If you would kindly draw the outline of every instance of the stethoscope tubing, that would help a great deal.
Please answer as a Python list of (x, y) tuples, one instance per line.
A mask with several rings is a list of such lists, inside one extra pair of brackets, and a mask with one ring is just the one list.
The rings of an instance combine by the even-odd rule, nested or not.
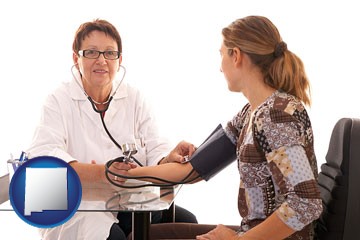
[[(108, 161), (105, 165), (105, 175), (109, 182), (116, 186), (123, 188), (137, 188), (154, 186), (163, 187), (189, 183), (199, 178), (199, 175), (191, 179), (188, 179), (194, 171), (193, 168), (189, 173), (182, 181), (171, 181), (164, 179), (156, 177), (150, 176), (142, 176), (132, 177), (116, 173), (110, 170), (110, 166), (115, 162), (124, 162), (125, 157), (121, 157)], [(97, 109), (94, 100), (88, 95), (83, 87), (75, 75), (73, 69), (76, 65), (76, 64), (71, 67), (71, 72), (75, 81), (91, 104), (95, 112), (99, 113), (103, 126), (105, 130), (109, 137), (116, 146), (122, 151), (120, 144), (115, 140), (109, 131), (104, 121), (104, 114), (108, 109), (111, 102), (114, 96), (121, 85), (123, 81), (126, 74), (126, 68), (120, 64), (120, 67), (125, 71), (120, 81), (115, 90), (110, 96), (106, 103), (106, 107), (102, 110)], [(153, 179), (164, 183), (158, 183), (160, 184), (155, 183), (143, 184), (133, 186), (129, 186), (120, 184), (109, 177), (109, 174), (120, 178), (127, 179)], [(134, 161), (141, 167), (143, 166), (137, 159), (132, 156), (130, 158)], [(80, 75), (81, 77), (81, 72), (77, 69)]]

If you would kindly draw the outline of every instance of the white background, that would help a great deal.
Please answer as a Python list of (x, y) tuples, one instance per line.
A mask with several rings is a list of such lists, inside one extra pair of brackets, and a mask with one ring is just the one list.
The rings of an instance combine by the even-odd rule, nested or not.
[[(183, 0), (179, 1), (165, 0), (104, 0), (100, 1), (78, 0), (67, 3), (63, 1), (15, 0), (0, 2), (0, 21), (1, 27), (0, 48), (1, 113), (0, 138), (0, 175), (6, 173), (6, 161), (12, 152), (16, 156), (29, 145), (35, 127), (40, 117), (40, 108), (46, 96), (63, 81), (71, 79), (72, 52), (71, 47), (75, 31), (82, 22), (100, 18), (110, 21), (118, 28), (123, 40), (123, 64), (127, 69), (126, 81), (140, 87), (151, 101), (164, 134), (175, 144), (181, 140), (189, 140), (198, 146), (219, 123), (224, 124), (247, 103), (242, 95), (228, 92), (225, 80), (219, 70), (220, 64), (219, 50), (221, 42), (221, 29), (236, 19), (249, 15), (264, 15), (275, 23), (288, 47), (303, 60), (312, 86), (313, 105), (309, 110), (315, 136), (315, 147), (319, 165), (324, 162), (332, 128), (338, 119), (344, 117), (359, 117), (359, 69), (360, 43), (359, 28), (360, 16), (354, 1), (347, 0), (337, 1), (329, 0), (307, 1), (265, 0), (261, 1), (223, 0)], [(200, 223), (238, 224), (240, 220), (237, 210), (237, 194), (239, 178), (235, 163), (209, 181), (183, 187), (176, 200), (178, 204), (194, 212)], [(12, 212), (0, 212), (0, 239), (39, 239), (36, 230), (23, 222)]]

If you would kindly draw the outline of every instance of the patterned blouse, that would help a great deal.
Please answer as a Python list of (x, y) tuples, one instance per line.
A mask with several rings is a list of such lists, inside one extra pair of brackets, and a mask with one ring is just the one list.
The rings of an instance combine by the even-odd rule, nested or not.
[(313, 144), (313, 134), (309, 117), (302, 103), (296, 98), (286, 93), (276, 91), (251, 114), (250, 104), (246, 105), (241, 112), (228, 122), (225, 132), (236, 145), (238, 166), (240, 174), (240, 183), (238, 199), (238, 209), (242, 218), (241, 231), (246, 231), (260, 223), (274, 212), (286, 224), (297, 232), (286, 239), (313, 239), (313, 221), (319, 217), (322, 211), (322, 204), (316, 180), (318, 175), (316, 159)]

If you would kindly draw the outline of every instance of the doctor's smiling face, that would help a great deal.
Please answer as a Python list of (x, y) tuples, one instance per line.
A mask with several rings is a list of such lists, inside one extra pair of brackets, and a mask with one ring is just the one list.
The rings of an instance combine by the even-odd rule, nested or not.
[[(96, 30), (94, 30), (85, 37), (80, 44), (80, 49), (79, 53), (73, 53), (73, 58), (75, 65), (76, 63), (82, 76), (82, 82), (85, 90), (88, 94), (96, 99), (98, 98), (107, 98), (108, 94), (110, 94), (113, 79), (114, 79), (121, 63), (122, 58), (117, 46), (117, 42), (109, 35), (103, 32)], [(102, 101), (102, 99), (97, 100)]]

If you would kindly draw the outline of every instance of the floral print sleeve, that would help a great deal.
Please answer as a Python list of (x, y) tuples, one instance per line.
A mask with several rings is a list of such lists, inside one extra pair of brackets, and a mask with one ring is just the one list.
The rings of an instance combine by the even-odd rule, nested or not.
[(289, 227), (297, 231), (301, 230), (307, 225), (319, 217), (322, 210), (322, 206), (319, 192), (317, 186), (317, 169), (316, 160), (313, 147), (313, 136), (310, 121), (307, 113), (303, 105), (295, 98), (289, 95), (278, 92), (273, 98), (271, 98), (258, 108), (254, 113), (252, 129), (255, 144), (263, 153), (266, 159), (268, 168), (275, 186), (275, 199), (278, 206), (275, 212)]

